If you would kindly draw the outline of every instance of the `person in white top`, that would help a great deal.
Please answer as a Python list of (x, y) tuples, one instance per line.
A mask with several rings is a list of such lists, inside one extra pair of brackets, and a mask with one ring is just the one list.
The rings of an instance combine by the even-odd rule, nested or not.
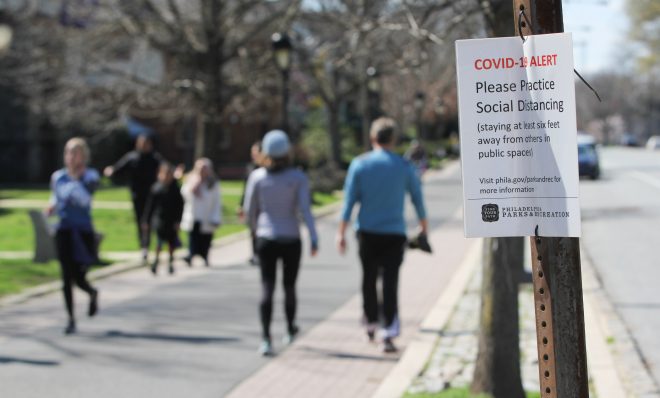
[(222, 224), (221, 210), (222, 206), (220, 185), (213, 171), (213, 164), (209, 158), (200, 158), (195, 163), (194, 169), (187, 177), (182, 187), (181, 192), (185, 202), (180, 228), (189, 233), (189, 254), (184, 259), (191, 267), (193, 256), (198, 255), (202, 257), (206, 266), (210, 266), (208, 255), (214, 231)]

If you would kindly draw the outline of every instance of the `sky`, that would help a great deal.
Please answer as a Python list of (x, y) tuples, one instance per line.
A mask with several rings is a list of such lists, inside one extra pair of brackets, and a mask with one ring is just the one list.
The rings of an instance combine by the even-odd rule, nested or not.
[(590, 74), (602, 71), (616, 69), (625, 55), (619, 50), (632, 48), (626, 45), (626, 38), (628, 26), (628, 19), (625, 9), (625, 0), (563, 0), (563, 8), (564, 28), (565, 32), (571, 32), (573, 36), (575, 69), (582, 74)]

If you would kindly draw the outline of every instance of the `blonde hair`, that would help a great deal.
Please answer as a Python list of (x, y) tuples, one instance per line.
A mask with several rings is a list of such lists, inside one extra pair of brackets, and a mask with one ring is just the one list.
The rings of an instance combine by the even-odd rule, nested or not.
[(85, 160), (85, 163), (88, 163), (90, 159), (90, 151), (89, 147), (84, 139), (79, 137), (75, 137), (68, 140), (65, 145), (64, 149), (65, 153), (68, 151), (80, 150)]

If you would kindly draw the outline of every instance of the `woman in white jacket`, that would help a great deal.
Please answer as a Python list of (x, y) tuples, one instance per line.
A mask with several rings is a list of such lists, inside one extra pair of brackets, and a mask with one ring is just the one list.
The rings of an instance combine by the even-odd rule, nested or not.
[(187, 177), (182, 187), (181, 192), (185, 202), (180, 228), (189, 233), (189, 253), (185, 260), (191, 267), (193, 258), (196, 254), (202, 257), (206, 266), (209, 266), (208, 254), (214, 232), (222, 223), (221, 212), (222, 204), (221, 200), (220, 185), (213, 171), (213, 166), (211, 160), (207, 158), (201, 158), (196, 161), (193, 171)]

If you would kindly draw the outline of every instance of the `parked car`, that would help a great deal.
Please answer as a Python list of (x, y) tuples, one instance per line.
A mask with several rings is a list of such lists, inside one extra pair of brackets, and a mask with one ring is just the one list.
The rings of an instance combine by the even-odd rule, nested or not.
[(654, 135), (649, 138), (646, 144), (646, 149), (651, 150), (656, 150), (660, 149), (660, 136), (656, 135)]
[(639, 142), (635, 136), (631, 134), (623, 134), (620, 139), (620, 145), (626, 146), (635, 147), (639, 146)]
[(578, 155), (579, 177), (586, 176), (594, 180), (599, 178), (600, 174), (599, 158), (596, 146), (596, 141), (592, 136), (585, 134), (578, 134), (577, 138), (578, 148)]

